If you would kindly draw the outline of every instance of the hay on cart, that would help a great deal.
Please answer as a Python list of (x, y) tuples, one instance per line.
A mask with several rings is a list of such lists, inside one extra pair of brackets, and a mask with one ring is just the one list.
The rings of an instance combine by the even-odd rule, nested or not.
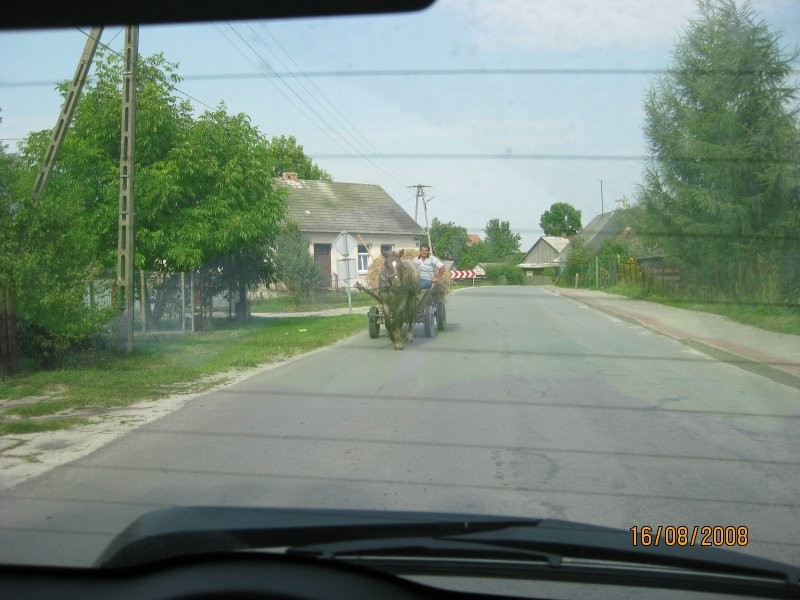
[[(365, 282), (375, 290), (379, 290), (380, 280), (380, 274), (384, 265), (384, 259), (382, 255), (377, 256), (379, 257), (374, 257), (365, 277)], [(445, 269), (443, 278), (439, 285), (441, 296), (444, 297), (449, 294), (451, 286), (451, 275), (449, 270)], [(412, 248), (403, 248), (403, 260), (410, 261), (419, 254), (419, 250)]]

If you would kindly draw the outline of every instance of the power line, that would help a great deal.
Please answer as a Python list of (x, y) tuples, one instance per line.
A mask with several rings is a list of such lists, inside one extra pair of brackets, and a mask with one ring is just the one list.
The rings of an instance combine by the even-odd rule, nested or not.
[[(307, 80), (309, 83), (319, 95), (327, 103), (346, 125), (345, 129), (349, 128), (363, 143), (367, 148), (376, 153), (380, 151), (368, 140), (356, 126), (350, 122), (347, 118), (314, 82), (306, 76), (303, 70), (265, 25), (262, 22), (261, 27), (270, 37), (277, 46), (287, 57), (298, 70), (302, 74), (302, 78), (295, 78), (307, 92), (309, 90), (302, 84), (303, 79)], [(401, 178), (407, 181), (413, 179), (409, 174), (402, 171), (394, 165), (384, 162), (387, 167), (394, 170)], [(326, 110), (326, 112), (336, 120), (336, 116)], [(285, 64), (276, 56), (281, 63), (285, 68)], [(312, 97), (315, 96), (309, 92)]]
[[(291, 105), (307, 118), (317, 128), (338, 146), (343, 148), (343, 143), (350, 147), (355, 153), (349, 156), (358, 156), (372, 164), (377, 169), (387, 176), (398, 181), (395, 176), (387, 172), (374, 162), (373, 158), (363, 153), (351, 143), (349, 139), (339, 131), (295, 90), (285, 81), (281, 79), (285, 86), (314, 116), (316, 120), (310, 116), (308, 112), (301, 110), (295, 103), (283, 90), (270, 80), (272, 85), (286, 100)], [(260, 53), (229, 23), (228, 26), (247, 48), (264, 64), (269, 64)], [(239, 48), (215, 25), (218, 30), (233, 47), (254, 67), (258, 68), (246, 54)]]
[[(272, 78), (358, 78), (381, 77), (424, 77), (503, 76), (600, 76), (620, 75), (641, 76), (645, 75), (656, 76), (671, 74), (680, 74), (682, 70), (653, 68), (629, 69), (556, 68), (551, 69), (529, 68), (498, 68), (468, 69), (451, 68), (447, 69), (353, 69), (349, 70), (283, 71), (239, 73), (210, 73), (192, 74), (181, 76), (184, 81), (259, 79)], [(32, 87), (50, 85), (58, 82), (39, 80), (30, 81), (10, 81), (0, 82), (0, 87)], [(755, 71), (733, 70), (708, 70), (705, 75), (709, 76), (724, 75), (753, 75)], [(792, 69), (787, 72), (788, 75), (800, 75), (800, 70)]]
[[(200, 100), (194, 97), (186, 92), (175, 86), (170, 84), (171, 85), (171, 89), (189, 99), (211, 110), (215, 108)], [(123, 54), (107, 45), (112, 42), (119, 36), (123, 29), (122, 27), (108, 43), (99, 42), (99, 45), (103, 46), (105, 49), (123, 59)], [(75, 28), (89, 38), (90, 33), (88, 33), (78, 27)], [(56, 82), (55, 84), (51, 83), (50, 85), (56, 85), (61, 82)], [(5, 84), (0, 84), (1, 86)]]

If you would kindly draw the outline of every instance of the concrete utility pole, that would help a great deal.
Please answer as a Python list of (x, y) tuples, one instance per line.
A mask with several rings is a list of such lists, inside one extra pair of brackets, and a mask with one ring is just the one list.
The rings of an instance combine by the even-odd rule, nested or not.
[(61, 147), (89, 72), (102, 32), (104, 27), (93, 27), (86, 42), (85, 47), (68, 90), (57, 121), (51, 135), (51, 140), (37, 175), (34, 186), (33, 195), (34, 204), (38, 203), (43, 193)]
[[(33, 205), (36, 206), (43, 195), (68, 129), (84, 85), (104, 27), (93, 27), (89, 35), (54, 128), (51, 134), (51, 139), (35, 179), (32, 194)], [(18, 364), (18, 334), (15, 310), (16, 296), (15, 292), (0, 285), (0, 363), (7, 363), (11, 372), (16, 371)]]
[(119, 350), (129, 354), (133, 350), (134, 279), (135, 259), (134, 162), (136, 113), (136, 71), (138, 60), (138, 43), (139, 33), (138, 26), (130, 25), (125, 27), (125, 43), (123, 62), (120, 169), (118, 243), (118, 261), (117, 276), (118, 304), (122, 309), (118, 316), (117, 345)]
[(431, 188), (429, 185), (418, 184), (415, 186), (409, 186), (409, 188), (415, 187), (416, 189), (415, 221), (418, 221), (418, 210), (420, 199), (422, 199), (423, 208), (425, 217), (425, 228), (427, 235), (429, 245), (431, 249), (431, 254), (433, 251), (429, 230), (428, 222), (427, 205), (424, 194), (424, 188)]

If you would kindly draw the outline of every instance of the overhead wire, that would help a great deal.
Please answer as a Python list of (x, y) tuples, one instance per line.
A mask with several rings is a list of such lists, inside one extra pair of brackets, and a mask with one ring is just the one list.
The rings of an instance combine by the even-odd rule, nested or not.
[[(376, 169), (392, 179), (398, 181), (396, 175), (389, 173), (359, 149), (328, 120), (322, 115), (300, 94), (282, 78), (278, 78), (288, 91), (292, 94), (313, 114), (314, 119), (305, 110), (300, 110), (296, 103), (277, 85), (269, 80), (275, 89), (294, 107), (309, 120), (316, 127), (339, 147), (344, 149), (347, 155), (353, 156), (344, 146), (348, 146), (350, 150), (368, 162)], [(265, 66), (270, 64), (259, 51), (235, 28), (231, 23), (226, 24), (256, 58)], [(221, 31), (215, 23), (215, 26), (223, 35), (246, 60), (258, 70), (257, 65)], [(262, 42), (261, 37), (255, 36)]]
[[(307, 92), (308, 90), (303, 83), (304, 79), (313, 87), (316, 92), (333, 111), (336, 115), (331, 114), (325, 107), (321, 101), (320, 104), (327, 113), (336, 120), (340, 120), (345, 123), (345, 128), (353, 132), (370, 151), (379, 154), (378, 150), (350, 120), (338, 109), (336, 105), (312, 79), (306, 77), (303, 70), (264, 23), (260, 23), (261, 27), (288, 59), (298, 70), (300, 76), (291, 75)], [(399, 177), (404, 181), (415, 180), (410, 175), (393, 165), (380, 159), (380, 162), (396, 172)], [(285, 67), (285, 63), (273, 52), (273, 54), (280, 63)], [(313, 97), (315, 96), (310, 91), (309, 93)]]

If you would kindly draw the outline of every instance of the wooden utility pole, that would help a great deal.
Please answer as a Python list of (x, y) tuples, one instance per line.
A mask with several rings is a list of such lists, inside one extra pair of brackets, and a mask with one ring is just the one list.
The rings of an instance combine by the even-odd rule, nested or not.
[(136, 107), (136, 74), (138, 59), (138, 26), (130, 25), (125, 27), (125, 44), (123, 58), (120, 169), (117, 280), (118, 306), (122, 308), (118, 315), (117, 328), (117, 346), (120, 351), (130, 353), (133, 347), (134, 280), (135, 260), (135, 215), (134, 192), (134, 166)]

